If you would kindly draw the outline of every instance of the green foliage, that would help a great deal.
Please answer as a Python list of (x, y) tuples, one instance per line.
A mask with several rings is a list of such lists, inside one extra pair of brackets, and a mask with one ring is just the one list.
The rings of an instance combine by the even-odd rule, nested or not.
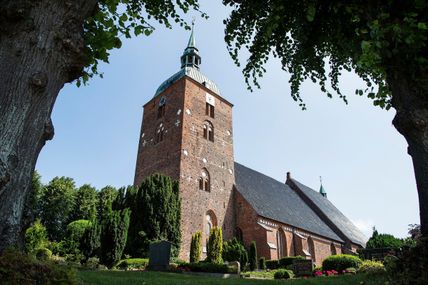
[(68, 254), (78, 255), (81, 254), (80, 250), (83, 237), (86, 231), (87, 231), (91, 228), (92, 224), (90, 221), (86, 220), (77, 220), (68, 224), (65, 238), (64, 242), (65, 252)]
[(235, 268), (231, 266), (229, 266), (225, 264), (219, 263), (204, 262), (201, 262), (197, 263), (189, 263), (182, 266), (189, 268), (191, 271), (196, 272), (201, 272), (220, 273), (237, 273)]
[(383, 274), (387, 271), (386, 270), (383, 263), (378, 261), (366, 260), (364, 260), (361, 264), (357, 271), (358, 273), (362, 273), (374, 275), (379, 274)]
[(252, 84), (259, 87), (258, 80), (266, 71), (265, 66), (271, 54), (281, 61), (283, 70), (291, 74), (291, 96), (301, 107), (306, 108), (298, 90), (304, 80), (309, 79), (319, 84), (322, 91), (332, 98), (333, 91), (346, 101), (345, 96), (340, 92), (339, 79), (343, 71), (353, 70), (365, 81), (367, 88), (355, 91), (360, 95), (365, 94), (374, 101), (374, 105), (389, 109), (391, 105), (391, 85), (403, 69), (410, 71), (406, 75), (416, 89), (425, 90), (424, 78), (428, 69), (428, 60), (426, 49), (428, 35), (427, 2), (418, 0), (410, 1), (322, 1), (255, 1), (223, 0), (224, 4), (232, 7), (232, 12), (226, 22), (225, 39), (232, 57), (239, 67), (239, 52), (244, 48), (250, 52), (243, 71), (245, 79), (250, 89)]
[(254, 241), (250, 244), (249, 255), (249, 266), (251, 271), (254, 271), (256, 268), (257, 270), (257, 253), (256, 242)]
[(351, 255), (346, 254), (342, 254), (340, 255), (333, 255), (328, 257), (322, 262), (322, 266), (323, 270), (335, 270), (339, 272), (351, 267), (355, 268), (359, 268), (360, 264), (361, 266), (362, 261), (359, 257)]
[(143, 269), (148, 265), (148, 259), (140, 258), (129, 258), (127, 259), (122, 260), (115, 266), (118, 268), (123, 270), (136, 269), (142, 270)]
[(195, 232), (197, 233), (192, 234), (191, 242), (190, 255), (190, 262), (192, 263), (196, 263), (200, 261), (202, 250), (202, 232), (200, 231)]
[(292, 271), (291, 270), (283, 269), (279, 269), (275, 272), (274, 277), (274, 279), (289, 279), (293, 278), (294, 275)]
[(397, 238), (392, 235), (388, 234), (379, 234), (377, 230), (375, 228), (374, 230), (371, 238), (367, 241), (366, 246), (367, 249), (384, 248), (399, 248), (403, 246), (405, 242), (401, 239)]
[(96, 189), (88, 184), (84, 184), (77, 190), (76, 197), (75, 208), (72, 216), (72, 220), (78, 220), (82, 219), (91, 221), (96, 219), (97, 213), (97, 206), (98, 200), (97, 193)]
[(131, 220), (129, 232), (129, 240), (127, 244), (126, 253), (135, 256), (147, 256), (150, 243), (154, 241), (167, 240), (173, 244), (172, 255), (174, 257), (178, 255), (179, 248), (181, 241), (180, 221), (181, 213), (181, 201), (179, 194), (178, 183), (167, 176), (159, 174), (155, 174), (144, 179), (138, 191), (134, 189), (125, 192), (129, 195), (124, 198), (128, 207), (131, 209)]
[(277, 260), (266, 260), (266, 265), (267, 269), (273, 270), (274, 269), (278, 269), (279, 267), (279, 261)]
[(75, 197), (76, 193), (75, 184), (72, 178), (64, 177), (54, 177), (44, 189), (43, 193), (41, 196), (41, 222), (45, 225), (50, 240), (59, 241), (64, 237), (67, 225), (70, 221), (70, 217), (75, 205)]
[(52, 255), (52, 251), (46, 248), (39, 248), (35, 251), (35, 255), (37, 259), (42, 261), (46, 261), (50, 259), (51, 259)]
[(25, 235), (25, 245), (26, 251), (30, 253), (33, 252), (38, 249), (47, 246), (48, 241), (47, 238), (47, 232), (45, 227), (41, 224), (40, 219), (38, 219), (26, 230)]
[(259, 269), (264, 270), (266, 270), (266, 261), (265, 257), (261, 257), (259, 260)]
[(117, 197), (118, 193), (117, 189), (111, 186), (107, 186), (103, 188), (98, 192), (97, 218), (98, 216), (101, 220), (105, 213), (106, 214), (110, 213), (110, 212), (113, 208), (113, 203)]
[(228, 261), (239, 261), (242, 269), (243, 269), (248, 262), (248, 254), (245, 248), (241, 242), (238, 239), (234, 238), (232, 239), (224, 242), (223, 245), (223, 252), (222, 254), (223, 260)]
[(74, 271), (66, 267), (54, 264), (53, 262), (36, 260), (34, 257), (27, 255), (19, 251), (13, 250), (5, 250), (0, 257), (0, 279), (2, 284), (65, 284), (77, 284), (76, 276)]
[(93, 220), (91, 227), (87, 229), (86, 230), (83, 235), (81, 241), (80, 246), (80, 250), (84, 256), (86, 260), (97, 255), (99, 255), (101, 244), (100, 239), (102, 227), (101, 226), (99, 220), (95, 220), (94, 222)]
[(289, 266), (293, 264), (294, 260), (302, 260), (306, 259), (302, 256), (290, 256), (288, 257), (284, 257), (278, 260), (279, 266), (278, 268), (287, 268), (287, 266)]
[(123, 251), (125, 247), (127, 238), (130, 218), (130, 212), (129, 208), (124, 210), (116, 211), (111, 211), (109, 215), (105, 215), (102, 221), (102, 228), (100, 238), (100, 249), (101, 247), (100, 259), (101, 263), (111, 268), (119, 261), (122, 256)]
[(207, 245), (207, 260), (212, 263), (217, 264), (222, 264), (223, 262), (222, 258), (223, 244), (222, 229), (218, 227), (215, 227), (211, 229), (210, 234)]
[(81, 81), (85, 82), (94, 75), (99, 74), (98, 69), (99, 62), (108, 62), (109, 58), (109, 51), (116, 48), (120, 48), (122, 44), (121, 38), (129, 38), (133, 35), (137, 36), (141, 34), (147, 36), (151, 34), (154, 30), (153, 22), (161, 24), (168, 28), (172, 28), (171, 21), (187, 28), (190, 28), (182, 18), (179, 13), (181, 12), (185, 13), (192, 9), (201, 13), (202, 17), (207, 18), (206, 14), (199, 11), (199, 5), (197, 1), (191, 0), (176, 1), (170, 0), (163, 1), (157, 0), (106, 0), (104, 1), (98, 1), (97, 13), (87, 20), (84, 26), (84, 38), (86, 46), (87, 58), (87, 68), (82, 78), (78, 80), (77, 85), (80, 86)]

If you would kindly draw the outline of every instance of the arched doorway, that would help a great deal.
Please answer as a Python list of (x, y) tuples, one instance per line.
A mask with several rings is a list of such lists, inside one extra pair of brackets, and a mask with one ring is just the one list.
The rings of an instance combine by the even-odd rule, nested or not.
[(287, 256), (287, 245), (285, 233), (282, 228), (279, 228), (277, 232), (277, 251), (278, 259)]
[(236, 227), (236, 237), (238, 241), (243, 242), (243, 233), (240, 227)]
[(217, 227), (217, 219), (215, 213), (211, 210), (209, 210), (206, 212), (204, 224), (205, 230), (206, 239), (208, 239), (209, 236), (212, 228), (215, 227)]

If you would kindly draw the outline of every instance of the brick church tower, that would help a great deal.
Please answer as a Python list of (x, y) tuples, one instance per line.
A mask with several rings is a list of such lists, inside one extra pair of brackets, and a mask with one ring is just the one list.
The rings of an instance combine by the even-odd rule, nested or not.
[(223, 228), (223, 238), (228, 239), (233, 236), (235, 227), (233, 200), (234, 168), (232, 125), (232, 104), (220, 96), (220, 92), (216, 85), (204, 75), (200, 71), (201, 58), (195, 44), (193, 28), (188, 43), (181, 58), (181, 69), (160, 85), (152, 99), (144, 105), (144, 109), (136, 167), (134, 184), (139, 186), (144, 178), (154, 173), (160, 173), (170, 176), (175, 180), (179, 181), (180, 193), (182, 201), (181, 222), (182, 242), (179, 257), (185, 260), (189, 259), (191, 235), (198, 230), (203, 231), (203, 255), (206, 251), (206, 242), (210, 229), (215, 226)]

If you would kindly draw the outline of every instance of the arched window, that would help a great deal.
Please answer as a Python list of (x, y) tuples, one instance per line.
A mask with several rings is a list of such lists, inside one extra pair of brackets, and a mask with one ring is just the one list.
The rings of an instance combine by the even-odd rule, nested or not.
[(205, 221), (205, 230), (206, 238), (208, 239), (209, 236), (212, 228), (217, 227), (217, 220), (216, 216), (212, 210), (210, 210), (206, 212)]
[(314, 261), (315, 263), (316, 259), (315, 252), (315, 248), (313, 240), (311, 237), (308, 237), (307, 241), (308, 243), (308, 249), (311, 256), (313, 262)]
[(236, 237), (238, 240), (239, 241), (243, 242), (243, 233), (241, 229), (242, 228), (236, 227)]
[(282, 228), (279, 228), (277, 232), (277, 249), (278, 259), (287, 256), (287, 250), (286, 237), (284, 231), (283, 232)]
[(157, 117), (158, 119), (163, 117), (165, 115), (166, 101), (165, 97), (162, 97), (159, 102), (158, 110), (157, 115)]
[(213, 125), (209, 121), (205, 121), (203, 125), (203, 137), (208, 140), (213, 142), (214, 140), (214, 129)]
[(337, 253), (335, 245), (332, 243), (331, 242), (330, 249), (331, 251), (331, 255), (336, 255)]
[(209, 192), (210, 192), (210, 176), (207, 170), (205, 169), (206, 168), (202, 169), (200, 178), (199, 179), (199, 190), (203, 190)]
[(155, 144), (159, 143), (159, 142), (163, 141), (164, 137), (165, 130), (162, 122), (161, 125), (160, 123), (156, 130), (155, 137)]

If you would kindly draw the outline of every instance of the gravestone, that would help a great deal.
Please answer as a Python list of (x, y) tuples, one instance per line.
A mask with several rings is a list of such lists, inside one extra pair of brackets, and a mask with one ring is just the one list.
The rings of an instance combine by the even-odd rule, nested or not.
[(313, 271), (313, 264), (312, 260), (297, 260), (297, 259), (293, 261), (293, 271), (296, 276), (311, 276)]
[(161, 271), (165, 271), (169, 269), (170, 258), (171, 252), (171, 243), (167, 241), (161, 241), (154, 243), (150, 244), (149, 253), (149, 262), (148, 267), (150, 270)]

